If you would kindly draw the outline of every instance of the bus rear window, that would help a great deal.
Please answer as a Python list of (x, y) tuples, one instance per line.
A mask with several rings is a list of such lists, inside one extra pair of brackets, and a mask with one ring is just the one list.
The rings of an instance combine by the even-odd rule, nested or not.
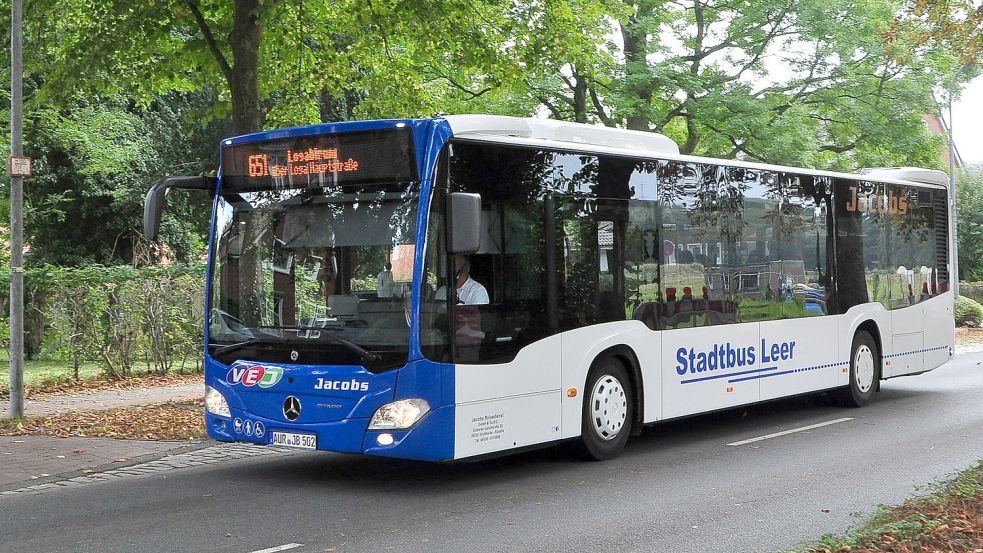
[(305, 136), (227, 146), (223, 150), (223, 191), (235, 192), (322, 187), (330, 187), (340, 185), (366, 185), (404, 182), (417, 180), (412, 134), (409, 128), (326, 135)]

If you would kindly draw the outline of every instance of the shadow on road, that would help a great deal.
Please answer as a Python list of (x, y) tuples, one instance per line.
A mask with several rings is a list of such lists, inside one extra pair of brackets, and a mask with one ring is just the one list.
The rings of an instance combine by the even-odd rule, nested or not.
[(899, 401), (931, 401), (938, 391), (930, 389), (890, 388), (867, 408), (859, 410), (839, 407), (828, 394), (816, 394), (784, 399), (665, 422), (645, 428), (642, 434), (631, 439), (623, 456), (612, 461), (601, 463), (584, 462), (579, 454), (576, 441), (569, 442), (498, 458), (470, 462), (432, 463), (324, 453), (304, 454), (257, 463), (253, 462), (236, 470), (236, 477), (250, 480), (262, 478), (272, 485), (325, 487), (336, 490), (345, 488), (409, 493), (449, 491), (478, 488), (508, 480), (518, 480), (547, 471), (561, 478), (566, 474), (581, 481), (587, 472), (607, 479), (623, 467), (656, 466), (688, 451), (704, 451), (722, 448), (725, 443), (781, 428), (792, 428), (832, 417), (852, 417), (876, 414), (878, 404)]

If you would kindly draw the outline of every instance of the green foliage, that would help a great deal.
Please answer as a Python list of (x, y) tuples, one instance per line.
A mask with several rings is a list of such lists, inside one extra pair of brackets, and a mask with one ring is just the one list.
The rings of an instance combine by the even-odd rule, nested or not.
[[(32, 247), (28, 260), (33, 264), (79, 265), (86, 263), (109, 263), (132, 262), (135, 247), (140, 247), (144, 196), (150, 184), (173, 171), (198, 173), (211, 163), (205, 159), (219, 137), (213, 129), (187, 124), (185, 120), (193, 114), (201, 100), (175, 97), (155, 104), (146, 110), (134, 110), (120, 102), (81, 106), (69, 111), (59, 111), (49, 108), (40, 109), (28, 129), (25, 151), (35, 159), (34, 175), (26, 189), (25, 241)], [(172, 195), (161, 232), (178, 259), (187, 260), (204, 250), (208, 202), (204, 196)], [(174, 133), (181, 128), (187, 129), (185, 133)]]
[(968, 326), (979, 327), (983, 321), (983, 305), (969, 297), (961, 295), (955, 301), (954, 314), (956, 324), (960, 326)]
[(983, 169), (979, 168), (957, 171), (957, 231), (959, 272), (962, 280), (983, 281)]
[(937, 545), (941, 541), (954, 550), (961, 550), (962, 543), (947, 540), (965, 538), (965, 534), (950, 528), (940, 536), (933, 536), (934, 531), (943, 530), (944, 525), (955, 526), (951, 516), (965, 517), (969, 511), (965, 508), (967, 503), (976, 504), (983, 493), (983, 460), (951, 478), (934, 482), (921, 495), (905, 501), (901, 506), (880, 505), (868, 521), (844, 535), (823, 535), (816, 544), (797, 550), (811, 553), (860, 550), (869, 551), (923, 551), (936, 550), (930, 545)]
[[(35, 21), (27, 33), (41, 46), (29, 53), (28, 67), (45, 76), (38, 98), (71, 105), (83, 96), (111, 97), (123, 93), (145, 107), (165, 93), (219, 90), (210, 116), (224, 120), (231, 113), (239, 121), (238, 109), (258, 111), (248, 117), (275, 127), (332, 120), (325, 107), (345, 103), (344, 115), (357, 117), (427, 115), (477, 99), (495, 88), (521, 82), (524, 75), (515, 53), (530, 43), (538, 30), (529, 22), (545, 20), (527, 6), (464, 0), (432, 0), (425, 2), (343, 0), (326, 9), (304, 2), (287, 3), (246, 0), (159, 0), (137, 4), (121, 0), (93, 3), (82, 0), (39, 0), (32, 5), (35, 10), (63, 14), (54, 21)], [(234, 23), (238, 11), (249, 10), (260, 30), (256, 41), (244, 40)], [(575, 16), (567, 8), (580, 3), (552, 0), (536, 6), (561, 7), (549, 21), (560, 23)], [(261, 61), (255, 70), (244, 60), (252, 55)], [(257, 92), (258, 103), (246, 97)], [(236, 133), (260, 130), (235, 128)], [(525, 19), (530, 10), (536, 18)]]
[[(328, 11), (300, 2), (158, 0), (137, 5), (125, 1), (37, 0), (33, 9), (64, 15), (55, 21), (39, 21), (29, 31), (40, 45), (27, 64), (39, 77), (37, 98), (73, 110), (82, 97), (112, 98), (122, 94), (146, 108), (166, 94), (203, 91), (213, 95), (208, 118), (224, 119), (239, 109), (257, 112), (234, 122), (253, 121), (266, 128), (353, 118), (427, 116), (436, 113), (482, 112), (529, 116), (546, 108), (556, 118), (663, 132), (678, 141), (684, 152), (850, 171), (864, 166), (939, 165), (940, 140), (927, 132), (920, 116), (938, 109), (932, 93), (952, 75), (960, 54), (945, 48), (919, 48), (920, 41), (902, 38), (928, 32), (933, 22), (900, 16), (895, 0), (762, 0), (754, 2), (637, 0), (549, 0), (524, 4), (461, 0), (335, 2)], [(236, 40), (235, 14), (249, 8), (259, 31), (255, 41)], [(260, 60), (255, 69), (243, 60), (250, 55)]]
[[(897, 4), (888, 0), (767, 0), (735, 4), (731, 2), (675, 2), (645, 0), (626, 3), (613, 26), (602, 21), (607, 33), (626, 39), (609, 46), (606, 60), (591, 59), (589, 71), (576, 56), (560, 59), (580, 71), (571, 78), (556, 79), (553, 89), (537, 91), (556, 117), (573, 119), (573, 113), (585, 111), (588, 120), (637, 129), (664, 132), (679, 143), (683, 153), (740, 158), (799, 166), (851, 170), (867, 166), (919, 165), (933, 167), (939, 165), (940, 139), (929, 134), (920, 117), (938, 110), (932, 91), (950, 75), (956, 58), (946, 50), (919, 49), (918, 42), (905, 43), (891, 40)], [(772, 60), (779, 51), (782, 69)]]
[[(204, 281), (204, 266), (199, 264), (135, 269), (128, 266), (88, 266), (79, 268), (48, 266), (27, 269), (24, 286), (33, 291), (34, 303), (28, 308), (41, 312), (42, 328), (36, 330), (44, 333), (42, 352), (48, 357), (67, 361), (71, 378), (79, 378), (83, 367), (99, 361), (107, 377), (116, 378), (131, 376), (135, 363), (143, 360), (147, 370), (162, 374), (191, 366), (197, 369), (202, 351)], [(0, 270), (0, 278), (9, 278), (9, 267)]]
[(983, 304), (983, 282), (976, 282), (962, 281), (960, 283), (959, 292), (960, 296), (965, 296)]

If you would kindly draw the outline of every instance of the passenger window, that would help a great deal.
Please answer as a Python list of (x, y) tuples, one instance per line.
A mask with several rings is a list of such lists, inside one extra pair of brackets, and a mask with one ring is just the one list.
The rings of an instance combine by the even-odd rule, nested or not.
[(817, 192), (811, 177), (746, 168), (690, 163), (664, 162), (658, 171), (659, 177), (662, 259), (660, 264), (661, 296), (658, 306), (660, 328), (678, 328), (820, 315), (827, 314), (828, 269), (826, 243), (829, 216), (825, 192)]
[[(947, 233), (944, 201), (938, 202), (935, 191), (885, 183), (842, 179), (836, 181), (837, 233), (839, 262), (838, 283), (842, 310), (869, 301), (879, 302), (888, 309), (900, 309), (934, 297), (948, 289), (946, 246)], [(856, 261), (852, 264), (848, 262), (849, 257)]]

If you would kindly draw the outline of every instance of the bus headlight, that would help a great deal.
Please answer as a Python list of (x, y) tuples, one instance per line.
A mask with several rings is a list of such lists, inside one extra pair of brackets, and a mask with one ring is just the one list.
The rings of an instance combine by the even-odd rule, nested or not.
[(230, 409), (226, 400), (222, 394), (218, 390), (206, 385), (205, 405), (208, 412), (215, 415), (226, 417), (231, 417)]
[(419, 398), (410, 398), (393, 402), (380, 407), (373, 416), (369, 424), (368, 430), (405, 429), (411, 427), (430, 411), (430, 407), (427, 401)]

